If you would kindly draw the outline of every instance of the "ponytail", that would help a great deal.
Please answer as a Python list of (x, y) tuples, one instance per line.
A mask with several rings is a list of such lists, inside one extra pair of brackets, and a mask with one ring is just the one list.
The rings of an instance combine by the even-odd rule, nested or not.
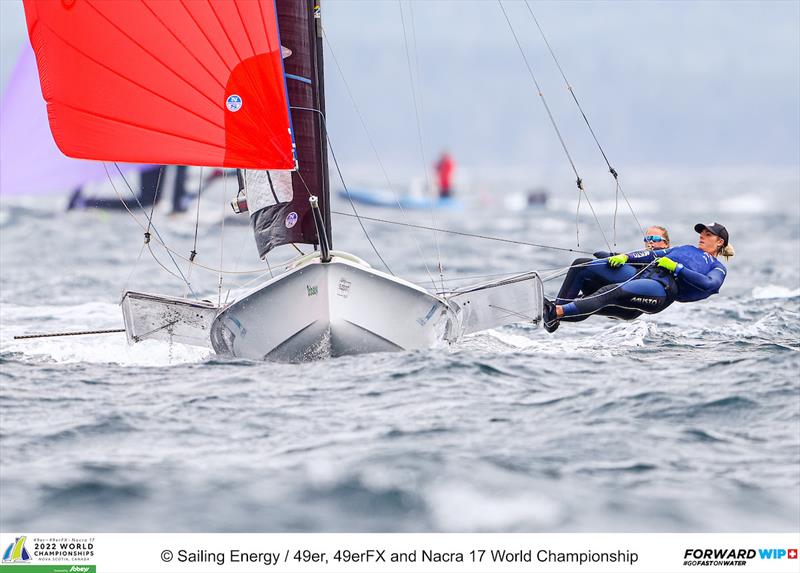
[(732, 245), (729, 244), (721, 248), (718, 254), (722, 255), (726, 260), (726, 261), (735, 256), (735, 251)]

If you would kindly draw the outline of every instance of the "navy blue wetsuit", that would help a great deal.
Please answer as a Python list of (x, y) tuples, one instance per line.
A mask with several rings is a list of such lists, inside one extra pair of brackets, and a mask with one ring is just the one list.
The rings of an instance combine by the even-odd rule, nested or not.
[[(573, 261), (555, 300), (555, 304), (565, 305), (581, 296), (586, 297), (592, 295), (601, 288), (607, 285), (628, 281), (634, 278), (637, 272), (642, 272), (644, 264), (635, 270), (633, 265), (627, 265), (615, 268), (609, 267), (605, 259), (617, 253), (598, 251), (593, 254), (598, 259), (580, 258)], [(601, 315), (608, 315), (618, 318), (631, 320), (641, 315), (641, 311), (615, 308), (610, 310), (602, 309), (596, 312)], [(584, 320), (587, 316), (579, 316), (575, 317), (563, 317), (563, 321), (574, 322)]]
[(556, 304), (562, 305), (574, 301), (581, 292), (585, 296), (593, 293), (602, 286), (618, 283), (630, 280), (636, 273), (631, 265), (614, 268), (610, 267), (605, 259), (612, 254), (601, 251), (594, 254), (599, 259), (580, 258), (573, 261), (566, 275), (555, 301)]
[(674, 274), (654, 264), (642, 270), (630, 264), (623, 265), (620, 269), (631, 268), (624, 273), (633, 276), (640, 272), (637, 278), (603, 286), (591, 295), (568, 304), (563, 305), (564, 317), (572, 321), (584, 319), (595, 312), (628, 320), (645, 313), (652, 314), (662, 311), (675, 301), (690, 302), (704, 299), (718, 292), (726, 276), (726, 266), (692, 244), (660, 250), (629, 253), (628, 263), (653, 263), (658, 258), (667, 256), (678, 264)]

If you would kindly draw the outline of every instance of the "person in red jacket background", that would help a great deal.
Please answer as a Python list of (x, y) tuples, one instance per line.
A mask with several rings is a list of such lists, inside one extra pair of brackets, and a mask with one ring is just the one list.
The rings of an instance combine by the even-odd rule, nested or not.
[(455, 163), (447, 152), (448, 151), (444, 151), (435, 165), (435, 168), (437, 176), (439, 198), (447, 198), (451, 197), (452, 191), (452, 178), (455, 167)]

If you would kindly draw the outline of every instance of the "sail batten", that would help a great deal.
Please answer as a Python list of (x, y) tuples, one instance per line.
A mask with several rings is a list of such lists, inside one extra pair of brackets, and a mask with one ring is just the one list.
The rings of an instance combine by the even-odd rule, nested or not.
[(51, 130), (58, 147), (68, 156), (94, 160), (240, 167), (255, 169), (292, 169), (295, 162), (274, 1), (231, 2), (227, 0), (188, 3), (141, 0), (51, 2), (40, 0), (24, 0), (29, 34), (36, 55), (42, 89), (48, 108)]

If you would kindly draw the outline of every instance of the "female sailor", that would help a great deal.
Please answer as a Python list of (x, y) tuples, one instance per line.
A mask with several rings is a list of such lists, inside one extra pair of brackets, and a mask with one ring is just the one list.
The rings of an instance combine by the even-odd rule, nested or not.
[[(573, 261), (566, 275), (554, 303), (558, 305), (566, 304), (582, 296), (591, 295), (601, 287), (611, 284), (621, 283), (634, 278), (638, 269), (631, 265), (607, 265), (607, 259), (616, 254), (602, 251), (594, 253), (595, 259), (585, 258), (578, 258)], [(654, 225), (647, 228), (644, 238), (644, 250), (658, 250), (665, 249), (671, 246), (668, 231), (664, 226)]]
[[(612, 267), (630, 267), (625, 272), (626, 280), (604, 286), (589, 296), (564, 304), (555, 304), (545, 299), (543, 318), (544, 327), (549, 332), (556, 331), (561, 320), (574, 321), (583, 320), (593, 314), (600, 312), (604, 315), (629, 320), (639, 316), (643, 313), (652, 314), (662, 311), (675, 301), (682, 302), (692, 302), (702, 300), (718, 292), (725, 279), (727, 268), (716, 258), (721, 255), (728, 259), (734, 255), (734, 249), (729, 243), (729, 233), (723, 225), (716, 223), (709, 225), (698, 223), (694, 228), (699, 234), (698, 246), (687, 245), (656, 250), (648, 250), (612, 256), (607, 259), (607, 264)], [(642, 263), (648, 264), (643, 268), (634, 266)]]

